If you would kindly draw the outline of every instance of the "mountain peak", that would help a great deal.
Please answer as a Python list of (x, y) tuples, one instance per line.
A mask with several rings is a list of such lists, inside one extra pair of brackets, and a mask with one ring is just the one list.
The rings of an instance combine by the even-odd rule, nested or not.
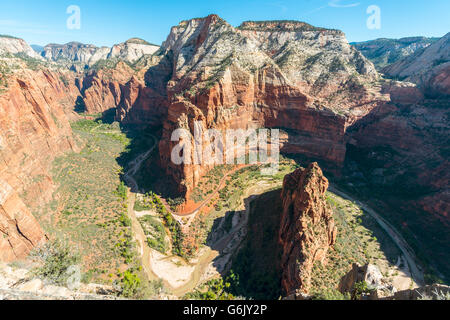
[[(318, 27), (313, 26), (307, 23), (301, 21), (291, 20), (271, 20), (267, 21), (245, 21), (237, 28), (242, 30), (257, 31), (293, 31), (297, 32), (306, 31), (329, 31), (333, 29), (329, 29)], [(337, 31), (336, 29), (332, 31)]]

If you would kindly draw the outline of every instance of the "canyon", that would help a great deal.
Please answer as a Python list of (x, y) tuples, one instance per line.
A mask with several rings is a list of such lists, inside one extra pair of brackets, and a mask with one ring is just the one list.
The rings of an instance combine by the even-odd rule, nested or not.
[(0, 169), (1, 197), (0, 204), (2, 237), (0, 241), (0, 253), (2, 261), (11, 261), (24, 256), (45, 237), (43, 231), (29, 210), (50, 201), (54, 188), (49, 172), (52, 160), (60, 153), (70, 150), (76, 150), (69, 122), (70, 116), (69, 111), (72, 107), (78, 92), (75, 84), (65, 85), (61, 79), (63, 77), (73, 78), (72, 74), (44, 70), (34, 71), (27, 68), (20, 59), (16, 59), (11, 62), (16, 64), (17, 70), (8, 75), (8, 91), (0, 95), (0, 124), (1, 128), (0, 161), (1, 165)]
[[(336, 242), (336, 230), (332, 211), (325, 200), (328, 183), (322, 172), (357, 192), (374, 190), (397, 215), (393, 220), (405, 222), (413, 215), (412, 230), (418, 231), (418, 225), (449, 227), (450, 198), (448, 161), (449, 131), (448, 107), (449, 103), (449, 34), (439, 40), (419, 39), (397, 43), (393, 54), (388, 50), (381, 60), (391, 62), (385, 55), (402, 57), (378, 72), (370, 60), (348, 42), (342, 31), (315, 27), (299, 21), (248, 21), (235, 28), (216, 15), (181, 22), (172, 28), (166, 40), (160, 47), (135, 38), (109, 48), (73, 43), (62, 45), (49, 44), (38, 54), (21, 39), (0, 36), (0, 260), (10, 262), (24, 257), (48, 237), (32, 213), (51, 201), (56, 186), (50, 173), (55, 158), (66, 153), (81, 151), (71, 128), (72, 121), (113, 112), (115, 120), (124, 126), (140, 129), (150, 127), (158, 129), (158, 154), (153, 161), (143, 161), (143, 175), (161, 170), (169, 194), (188, 200), (215, 166), (211, 164), (191, 164), (175, 165), (171, 160), (171, 153), (177, 142), (171, 140), (172, 132), (182, 127), (193, 133), (197, 125), (202, 131), (213, 128), (218, 130), (272, 128), (280, 129), (280, 147), (283, 154), (316, 162), (285, 176), (280, 196), (281, 205), (278, 240), (281, 247), (281, 285), (285, 294), (307, 294), (311, 285), (312, 270), (316, 260), (326, 265), (328, 253)], [(426, 250), (436, 250), (436, 265), (445, 278), (450, 270), (444, 266), (449, 240), (445, 235), (438, 242), (443, 246), (435, 248), (435, 241), (425, 246)], [(212, 141), (202, 141), (205, 149)]]

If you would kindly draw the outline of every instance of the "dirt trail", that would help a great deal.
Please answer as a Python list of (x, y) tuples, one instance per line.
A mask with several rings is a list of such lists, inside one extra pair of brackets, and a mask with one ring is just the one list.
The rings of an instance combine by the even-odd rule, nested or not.
[[(139, 193), (139, 187), (133, 176), (139, 171), (141, 165), (149, 156), (156, 146), (157, 140), (152, 136), (154, 140), (154, 145), (146, 152), (138, 156), (129, 163), (129, 168), (124, 175), (124, 178), (130, 188), (129, 195), (128, 214), (132, 221), (133, 232), (140, 246), (140, 252), (144, 271), (145, 271), (150, 279), (156, 279), (160, 278), (153, 271), (151, 262), (152, 256), (152, 249), (146, 245), (146, 236), (137, 218), (133, 208), (135, 199), (135, 193)], [(190, 278), (185, 284), (178, 287), (171, 286), (168, 281), (164, 281), (165, 286), (175, 295), (181, 297), (195, 289), (200, 284), (203, 274), (210, 265), (220, 254), (234, 237), (237, 232), (246, 224), (248, 212), (246, 212), (245, 218), (227, 234), (210, 247), (205, 247), (203, 253), (197, 258)], [(253, 166), (252, 164), (247, 164), (233, 169), (225, 174), (221, 179), (215, 191), (208, 196), (197, 208), (188, 213), (181, 214), (173, 212), (170, 207), (164, 199), (161, 200), (167, 211), (176, 218), (180, 218), (191, 217), (211, 201), (224, 186), (228, 177), (239, 170)], [(249, 196), (253, 189), (259, 186), (252, 186), (246, 190), (240, 201), (244, 204), (245, 211), (249, 208), (243, 203), (245, 198)]]
[(142, 164), (148, 157), (153, 151), (155, 148), (157, 143), (157, 139), (155, 137), (151, 136), (154, 141), (154, 143), (152, 147), (146, 152), (138, 156), (128, 164), (130, 167), (126, 172), (124, 176), (124, 179), (131, 187), (132, 192), (136, 193), (139, 192), (139, 187), (133, 176), (135, 175), (140, 168)]
[(339, 190), (334, 186), (330, 185), (329, 190), (330, 191), (342, 197), (355, 203), (362, 209), (375, 219), (380, 226), (396, 244), (400, 250), (403, 254), (408, 264), (411, 275), (414, 280), (419, 286), (424, 285), (424, 278), (423, 273), (419, 267), (416, 263), (416, 258), (414, 252), (400, 234), (394, 227), (371, 208), (363, 203), (350, 196), (343, 192)]
[[(157, 141), (155, 137), (151, 137), (154, 139), (154, 145), (146, 152), (140, 155), (130, 162), (129, 167), (124, 176), (125, 180), (130, 187), (128, 203), (128, 214), (132, 221), (133, 232), (140, 246), (140, 253), (144, 270), (150, 279), (158, 279), (158, 276), (153, 272), (150, 261), (151, 257), (151, 250), (146, 244), (146, 236), (135, 214), (134, 209), (135, 193), (139, 193), (139, 187), (133, 176), (136, 174), (142, 164), (149, 156), (156, 146)], [(209, 247), (205, 248), (201, 256), (198, 257), (193, 271), (188, 282), (181, 286), (174, 288), (166, 281), (164, 281), (166, 287), (176, 296), (182, 296), (191, 291), (199, 285), (203, 274), (213, 260), (217, 258), (221, 252), (233, 238), (235, 234), (242, 226), (246, 221), (244, 219), (226, 235), (214, 244), (215, 251)], [(402, 252), (411, 272), (411, 275), (416, 283), (420, 285), (424, 284), (423, 274), (419, 267), (417, 266), (415, 256), (412, 250), (400, 234), (385, 220), (371, 208), (339, 190), (334, 186), (330, 186), (330, 191), (340, 196), (356, 203), (362, 209), (372, 216), (389, 236), (396, 244)], [(194, 215), (208, 203), (223, 187), (228, 177), (239, 170), (252, 165), (246, 165), (234, 169), (228, 172), (222, 177), (220, 182), (214, 192), (207, 197), (197, 208), (188, 213), (181, 214), (173, 212), (164, 199), (161, 199), (167, 211), (176, 218), (188, 217)], [(253, 187), (244, 192), (247, 198)]]
[[(136, 158), (129, 163), (129, 168), (124, 175), (124, 179), (130, 188), (128, 192), (128, 215), (132, 222), (132, 230), (135, 238), (139, 245), (139, 249), (144, 272), (145, 272), (150, 280), (156, 280), (160, 278), (153, 272), (151, 264), (152, 254), (152, 250), (146, 243), (147, 238), (140, 224), (134, 211), (134, 204), (136, 195), (139, 191), (139, 187), (133, 176), (138, 172), (142, 164), (148, 157), (157, 145), (157, 139), (152, 136), (154, 140), (154, 145), (146, 152), (137, 156)], [(198, 258), (198, 262), (190, 279), (185, 285), (176, 288), (170, 285), (168, 281), (163, 281), (166, 288), (168, 288), (174, 295), (181, 296), (193, 290), (197, 285), (201, 278), (203, 271), (218, 254), (219, 253), (208, 248), (202, 256)], [(163, 201), (164, 205), (169, 212), (173, 214), (168, 205)]]
[(216, 189), (203, 201), (193, 210), (187, 213), (177, 213), (172, 211), (165, 200), (161, 199), (163, 203), (163, 204), (169, 212), (170, 213), (175, 216), (180, 217), (188, 217), (195, 214), (211, 201), (210, 200), (214, 198), (221, 189), (223, 188), (227, 178), (239, 170), (253, 166), (255, 164), (247, 164), (249, 165), (244, 165), (233, 169), (225, 174), (221, 179)]
[[(138, 243), (139, 247), (139, 253), (141, 257), (142, 264), (144, 272), (145, 272), (150, 280), (155, 280), (160, 279), (153, 271), (150, 264), (151, 254), (151, 248), (146, 244), (147, 238), (137, 217), (134, 211), (134, 205), (136, 196), (135, 192), (139, 191), (138, 185), (133, 176), (139, 169), (142, 164), (155, 148), (157, 142), (156, 138), (152, 136), (155, 144), (148, 151), (138, 156), (138, 157), (129, 163), (130, 167), (124, 175), (124, 179), (130, 187), (128, 193), (128, 215), (132, 222), (131, 226), (135, 239)], [(170, 288), (170, 285), (165, 281), (165, 286)]]
[(150, 248), (146, 245), (147, 238), (135, 214), (133, 209), (135, 200), (135, 194), (130, 192), (129, 191), (128, 198), (128, 215), (132, 222), (131, 226), (135, 239), (138, 243), (139, 251), (140, 257), (141, 255), (142, 264), (144, 272), (148, 275), (149, 280), (157, 280), (158, 278), (153, 272), (150, 263), (151, 252)]
[[(173, 293), (178, 296), (182, 296), (192, 291), (200, 284), (202, 276), (211, 263), (212, 263), (229, 244), (240, 230), (247, 225), (249, 214), (249, 210), (250, 208), (249, 203), (252, 198), (257, 196), (281, 183), (270, 183), (261, 185), (257, 184), (253, 185), (246, 189), (246, 190), (240, 199), (240, 204), (235, 211), (246, 210), (243, 215), (243, 219), (226, 234), (209, 247), (205, 247), (205, 252), (198, 258), (198, 262), (195, 265), (195, 269), (189, 281), (184, 285), (173, 290)], [(244, 201), (248, 198), (248, 202)], [(212, 246), (215, 249), (211, 249)]]

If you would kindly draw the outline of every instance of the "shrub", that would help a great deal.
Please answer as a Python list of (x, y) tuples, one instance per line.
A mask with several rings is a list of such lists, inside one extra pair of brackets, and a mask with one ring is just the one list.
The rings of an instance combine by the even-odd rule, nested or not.
[(124, 200), (128, 199), (127, 198), (127, 188), (124, 183), (123, 180), (118, 186), (116, 192), (119, 197)]
[(365, 295), (369, 294), (371, 290), (370, 289), (365, 281), (360, 281), (362, 282), (356, 282), (354, 286), (352, 298), (355, 300), (359, 300), (360, 299)]
[(225, 281), (221, 278), (215, 279), (209, 281), (204, 285), (207, 287), (207, 291), (203, 291), (196, 290), (192, 293), (188, 293), (184, 298), (186, 299), (207, 300), (233, 300), (234, 296), (228, 292), (231, 285), (229, 282)]
[(185, 202), (184, 198), (180, 197), (179, 198), (173, 199), (169, 198), (168, 200), (168, 204), (173, 211), (177, 210), (177, 208)]
[(138, 297), (141, 291), (142, 291), (141, 282), (142, 282), (139, 276), (132, 270), (128, 270), (123, 273), (123, 276), (121, 280), (121, 286), (122, 290), (121, 295), (128, 298)]
[(350, 298), (349, 294), (343, 294), (337, 290), (335, 289), (326, 289), (321, 292), (316, 294), (315, 294), (313, 299), (316, 300), (350, 300)]
[(132, 222), (130, 218), (124, 213), (122, 213), (119, 219), (119, 220), (125, 228), (126, 227), (130, 227)]
[(65, 285), (70, 275), (68, 271), (69, 267), (77, 265), (81, 262), (81, 256), (77, 253), (73, 252), (73, 249), (68, 246), (68, 244), (59, 240), (55, 240), (35, 249), (31, 256), (41, 261), (42, 265), (36, 268), (32, 271), (34, 275), (45, 278), (58, 285)]

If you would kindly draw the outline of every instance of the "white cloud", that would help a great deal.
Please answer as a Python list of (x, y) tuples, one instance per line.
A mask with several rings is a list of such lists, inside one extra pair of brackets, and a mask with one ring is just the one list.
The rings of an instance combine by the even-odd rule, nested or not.
[[(328, 6), (338, 8), (346, 8), (359, 6), (361, 4), (358, 2), (341, 0), (330, 0), (328, 4)], [(341, 3), (341, 2), (347, 2), (342, 4)]]

